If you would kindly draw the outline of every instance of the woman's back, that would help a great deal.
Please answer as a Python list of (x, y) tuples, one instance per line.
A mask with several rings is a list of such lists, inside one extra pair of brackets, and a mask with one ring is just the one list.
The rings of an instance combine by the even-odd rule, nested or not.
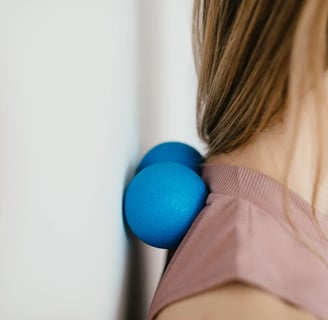
[[(196, 311), (188, 306), (201, 310), (203, 319), (215, 319), (215, 312), (221, 310), (221, 306), (225, 306), (227, 312), (237, 310), (250, 313), (256, 304), (258, 311), (266, 312), (266, 319), (279, 313), (302, 314), (298, 309), (321, 319), (328, 319), (328, 309), (326, 303), (328, 292), (328, 270), (322, 261), (297, 239), (285, 215), (282, 199), (282, 185), (277, 181), (261, 173), (244, 167), (204, 164), (202, 170), (202, 177), (209, 187), (210, 191), (205, 207), (199, 214), (171, 260), (162, 278), (152, 303), (148, 319), (153, 320), (158, 312), (168, 307), (160, 317), (164, 317), (166, 313), (183, 311), (197, 315)], [(292, 216), (309, 242), (321, 249), (323, 255), (328, 256), (316, 228), (309, 214), (312, 206), (297, 194), (290, 190), (288, 196)], [(328, 217), (318, 213), (322, 227), (328, 230)], [(243, 309), (238, 296), (249, 290)], [(238, 287), (229, 285), (238, 281), (244, 284)], [(227, 301), (235, 307), (231, 310)], [(172, 319), (184, 319), (183, 315)], [(201, 309), (208, 303), (208, 309)], [(246, 285), (256, 288), (250, 290)]]

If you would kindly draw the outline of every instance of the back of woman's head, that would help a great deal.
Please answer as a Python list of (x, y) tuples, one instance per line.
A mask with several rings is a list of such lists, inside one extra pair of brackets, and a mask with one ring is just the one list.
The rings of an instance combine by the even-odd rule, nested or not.
[[(290, 110), (294, 114), (293, 121), (287, 125), (293, 127), (292, 144), (288, 150), (284, 184), (285, 192), (286, 213), (296, 233), (302, 238), (297, 227), (293, 223), (288, 213), (287, 194), (287, 177), (299, 128), (299, 120), (302, 97), (310, 90), (315, 93), (317, 103), (313, 106), (316, 110), (318, 135), (316, 143), (320, 146), (323, 141), (319, 131), (323, 127), (322, 107), (327, 107), (322, 104), (323, 77), (327, 67), (327, 39), (328, 0), (194, 0), (193, 34), (195, 59), (199, 82), (197, 101), (197, 127), (199, 135), (207, 148), (205, 159), (217, 154), (231, 152), (246, 146), (264, 131), (284, 122), (285, 113)], [(315, 208), (321, 174), (322, 157), (319, 146), (316, 161), (316, 168), (312, 198), (313, 216), (318, 224)], [(303, 241), (310, 249), (321, 257), (309, 244)]]
[(197, 0), (194, 3), (194, 45), (196, 62), (199, 78), (197, 109), (197, 124), (199, 135), (208, 147), (206, 156), (222, 153), (227, 153), (247, 144), (259, 133), (281, 121), (288, 105), (298, 104), (298, 100), (308, 87), (319, 79), (326, 64), (327, 28), (327, 6), (327, 0)]

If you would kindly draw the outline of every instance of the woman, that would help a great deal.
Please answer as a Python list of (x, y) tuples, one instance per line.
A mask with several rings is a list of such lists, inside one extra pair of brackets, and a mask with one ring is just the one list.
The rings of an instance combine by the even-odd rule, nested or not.
[(328, 113), (327, 40), (328, 0), (196, 0), (194, 4), (194, 37), (196, 64), (199, 78), (197, 113), (199, 135), (208, 147), (202, 168), (202, 176), (210, 190), (206, 205), (196, 219), (171, 260), (161, 280), (151, 305), (148, 319), (164, 320), (271, 319), (328, 319), (328, 195), (327, 161), (328, 147)]

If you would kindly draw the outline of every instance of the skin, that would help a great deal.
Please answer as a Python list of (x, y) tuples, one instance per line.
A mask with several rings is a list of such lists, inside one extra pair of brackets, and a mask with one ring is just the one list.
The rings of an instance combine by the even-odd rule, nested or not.
[[(324, 94), (321, 98), (322, 104), (317, 104), (312, 91), (302, 98), (301, 104), (294, 109), (289, 109), (282, 123), (258, 136), (253, 143), (231, 153), (222, 155), (214, 155), (208, 159), (206, 163), (221, 164), (227, 163), (233, 165), (247, 167), (261, 172), (283, 183), (284, 167), (287, 160), (288, 151), (291, 147), (293, 128), (296, 122), (295, 117), (296, 113), (300, 113), (300, 128), (294, 151), (294, 155), (289, 172), (288, 187), (297, 193), (311, 204), (313, 185), (316, 162), (316, 151), (318, 147), (323, 158), (319, 193), (316, 207), (323, 213), (328, 213), (328, 199), (325, 195), (328, 189), (328, 179), (327, 175), (328, 163), (328, 112), (326, 106), (328, 102), (328, 94)], [(171, 304), (162, 310), (155, 320), (220, 320), (226, 319), (233, 320), (247, 319), (285, 320), (308, 320), (316, 318), (308, 312), (293, 305), (263, 290), (238, 282), (233, 282)], [(322, 123), (322, 133), (316, 133), (318, 108), (320, 108)], [(325, 92), (328, 92), (328, 78), (326, 74), (324, 80)], [(319, 138), (322, 138), (322, 145), (319, 147)]]
[(241, 283), (235, 282), (219, 287), (215, 289), (177, 302), (170, 305), (158, 314), (156, 320), (227, 320), (253, 320), (257, 319), (276, 320), (315, 320), (316, 318), (305, 310), (301, 310), (281, 300), (276, 297), (257, 288)]
[[(225, 163), (233, 165), (242, 166), (259, 171), (283, 183), (284, 170), (289, 151), (292, 145), (292, 133), (296, 122), (295, 117), (296, 113), (300, 114), (300, 121), (294, 153), (290, 168), (288, 174), (288, 187), (297, 193), (310, 203), (312, 198), (313, 184), (317, 158), (316, 154), (318, 149), (320, 151), (322, 159), (322, 168), (320, 184), (320, 191), (316, 207), (323, 213), (328, 213), (328, 197), (326, 196), (328, 188), (328, 178), (327, 174), (328, 168), (328, 108), (326, 107), (328, 102), (328, 73), (326, 73), (323, 82), (325, 89), (320, 109), (321, 114), (319, 117), (322, 121), (322, 129), (320, 134), (317, 133), (318, 125), (318, 106), (313, 92), (309, 92), (303, 99), (301, 104), (294, 110), (288, 110), (282, 123), (264, 132), (256, 138), (252, 144), (228, 154), (214, 155), (205, 162), (210, 163)], [(322, 146), (319, 145), (319, 134), (322, 140)]]

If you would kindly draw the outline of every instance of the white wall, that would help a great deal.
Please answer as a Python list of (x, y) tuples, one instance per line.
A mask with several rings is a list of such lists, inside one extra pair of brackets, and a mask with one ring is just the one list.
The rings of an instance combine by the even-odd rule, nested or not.
[(122, 221), (122, 193), (143, 153), (154, 144), (168, 139), (181, 140), (199, 146), (194, 129), (194, 78), (190, 42), (190, 1), (116, 0), (0, 0), (0, 314), (1, 320), (87, 319), (100, 320), (118, 319), (131, 320), (131, 310), (136, 312), (133, 320), (142, 319), (160, 274), (163, 261), (163, 251), (149, 248), (127, 237)]

